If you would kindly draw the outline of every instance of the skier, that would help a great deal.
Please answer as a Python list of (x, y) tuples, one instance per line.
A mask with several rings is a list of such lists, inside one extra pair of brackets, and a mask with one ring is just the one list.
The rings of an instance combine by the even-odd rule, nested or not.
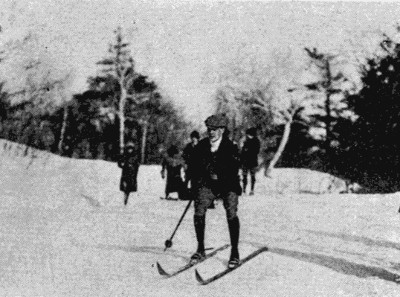
[(137, 177), (140, 164), (138, 151), (136, 146), (134, 142), (130, 141), (126, 144), (124, 153), (118, 162), (118, 166), (122, 169), (122, 173), (120, 181), (120, 189), (124, 194), (124, 205), (127, 205), (130, 193), (137, 191)]
[(239, 176), (239, 165), (240, 165), (238, 148), (227, 136), (227, 130), (228, 119), (223, 115), (212, 115), (206, 119), (205, 123), (207, 127), (208, 137), (201, 140), (194, 151), (193, 158), (193, 172), (192, 179), (194, 190), (194, 226), (198, 244), (197, 251), (191, 256), (191, 262), (198, 262), (205, 256), (204, 235), (205, 231), (206, 213), (207, 209), (216, 197), (222, 199), (226, 213), (231, 244), (231, 253), (228, 265), (230, 269), (240, 264), (240, 260), (238, 247), (240, 226), (237, 214), (238, 200), (238, 196), (241, 195), (241, 190)]
[[(184, 184), (181, 175), (181, 171), (183, 168), (184, 162), (179, 153), (178, 148), (173, 144), (167, 151), (167, 153), (162, 162), (161, 178), (162, 176), (163, 180), (166, 176), (165, 199), (170, 199), (170, 193), (177, 192), (179, 198), (182, 198)], [(165, 173), (167, 174), (165, 177)]]
[(194, 130), (190, 135), (190, 139), (191, 139), (190, 143), (187, 144), (183, 151), (182, 157), (183, 157), (185, 164), (185, 186), (187, 190), (188, 186), (188, 185), (191, 179), (192, 173), (191, 174), (192, 167), (192, 163), (193, 153), (195, 148), (199, 141), (200, 137), (200, 135), (198, 131)]
[(250, 173), (251, 184), (250, 195), (254, 195), (254, 190), (256, 179), (255, 177), (258, 165), (258, 156), (260, 149), (260, 142), (257, 137), (257, 133), (256, 128), (250, 128), (246, 130), (246, 139), (243, 145), (241, 152), (241, 159), (242, 179), (243, 187), (242, 185), (243, 193), (246, 193), (247, 183), (248, 185), (247, 178), (248, 174)]

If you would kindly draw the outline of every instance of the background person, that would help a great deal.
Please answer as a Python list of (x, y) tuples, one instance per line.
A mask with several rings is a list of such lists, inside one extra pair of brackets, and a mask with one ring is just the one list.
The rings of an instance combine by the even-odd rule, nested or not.
[(257, 132), (256, 128), (251, 128), (246, 130), (246, 139), (242, 147), (241, 154), (241, 162), (243, 191), (245, 194), (248, 182), (247, 178), (250, 173), (251, 184), (250, 193), (248, 194), (253, 195), (254, 193), (254, 189), (256, 181), (256, 174), (258, 166), (258, 156), (260, 149), (260, 142), (257, 136)]
[(133, 141), (128, 141), (125, 147), (124, 153), (118, 162), (118, 167), (122, 168), (122, 172), (120, 182), (120, 189), (124, 194), (124, 205), (127, 205), (130, 193), (133, 192), (137, 192), (137, 177), (140, 164), (140, 158), (137, 147)]
[(184, 162), (180, 155), (179, 149), (174, 145), (167, 149), (167, 153), (163, 159), (162, 166), (161, 175), (163, 179), (166, 177), (165, 199), (169, 199), (170, 193), (177, 192), (179, 198), (183, 198), (182, 196), (183, 194), (184, 184), (182, 179), (181, 172), (183, 169)]
[(192, 176), (192, 171), (193, 155), (195, 148), (199, 142), (200, 136), (199, 132), (195, 130), (190, 135), (190, 139), (191, 139), (190, 143), (187, 144), (183, 151), (183, 152), (182, 156), (185, 163), (185, 186), (188, 190), (188, 186)]

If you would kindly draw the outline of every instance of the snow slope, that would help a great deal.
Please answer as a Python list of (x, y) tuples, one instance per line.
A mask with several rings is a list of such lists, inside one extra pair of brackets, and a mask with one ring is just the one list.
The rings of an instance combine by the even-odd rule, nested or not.
[[(44, 152), (28, 151), (28, 156), (24, 157), (25, 147), (0, 140), (0, 185), (2, 190), (0, 196), (0, 296), (400, 296), (400, 286), (395, 280), (400, 274), (400, 250), (399, 195), (314, 194), (295, 192), (312, 179), (303, 176), (299, 170), (278, 169), (272, 179), (259, 176), (255, 195), (240, 197), (241, 240), (240, 245), (242, 257), (261, 246), (268, 246), (269, 250), (223, 278), (206, 286), (197, 285), (193, 269), (170, 279), (164, 279), (158, 275), (154, 264), (158, 261), (168, 270), (172, 270), (186, 262), (196, 248), (191, 209), (174, 238), (172, 248), (163, 253), (164, 241), (169, 238), (187, 202), (160, 200), (165, 182), (159, 177), (160, 166), (141, 166), (139, 173), (139, 192), (132, 196), (127, 207), (123, 206), (121, 194), (118, 189), (120, 171), (116, 164), (104, 161), (76, 160), (58, 157)], [(229, 241), (223, 206), (218, 202), (216, 210), (210, 210), (207, 217), (206, 246), (217, 247)], [(229, 254), (226, 250), (198, 267), (205, 278), (224, 268)], [(327, 176), (312, 173), (316, 185)]]

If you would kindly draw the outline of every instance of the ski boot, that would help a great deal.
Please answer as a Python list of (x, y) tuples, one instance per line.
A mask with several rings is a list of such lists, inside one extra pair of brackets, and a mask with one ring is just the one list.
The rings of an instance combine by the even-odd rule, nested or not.
[(237, 256), (231, 255), (231, 256), (228, 263), (228, 267), (229, 269), (233, 269), (240, 265), (240, 259), (238, 255)]
[(194, 264), (201, 261), (205, 256), (206, 256), (204, 251), (198, 251), (192, 255), (190, 259), (190, 264)]

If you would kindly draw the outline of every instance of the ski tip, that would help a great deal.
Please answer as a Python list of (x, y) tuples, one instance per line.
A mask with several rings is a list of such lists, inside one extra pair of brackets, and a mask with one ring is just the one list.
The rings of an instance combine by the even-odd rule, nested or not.
[(157, 264), (157, 268), (160, 275), (167, 276), (169, 275), (162, 267), (159, 263), (160, 262), (155, 263)]
[(205, 282), (203, 278), (201, 276), (197, 269), (195, 269), (195, 273), (196, 279), (200, 284), (205, 284)]

